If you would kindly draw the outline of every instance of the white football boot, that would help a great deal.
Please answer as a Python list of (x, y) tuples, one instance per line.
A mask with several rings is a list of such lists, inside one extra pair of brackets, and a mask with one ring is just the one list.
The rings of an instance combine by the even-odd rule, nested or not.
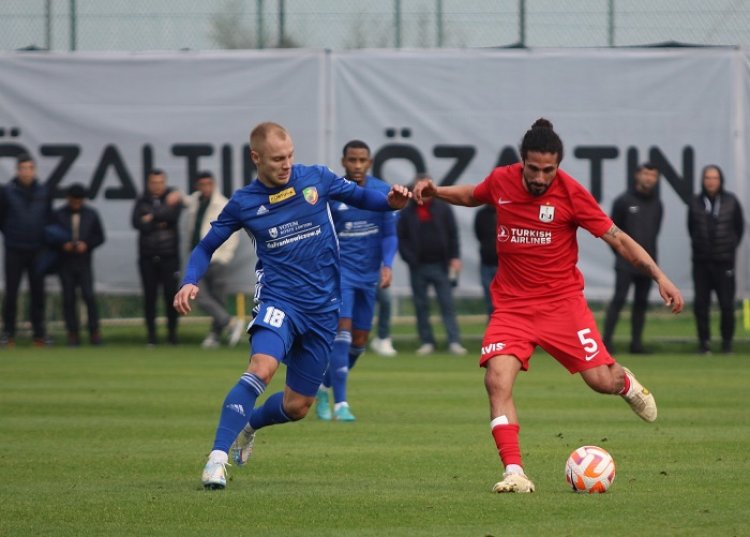
[(233, 462), (238, 466), (244, 466), (252, 455), (256, 431), (248, 424), (239, 434), (231, 446), (230, 451)]
[(656, 420), (657, 416), (657, 408), (654, 397), (648, 389), (641, 385), (629, 369), (623, 367), (624, 372), (628, 377), (630, 381), (630, 388), (628, 392), (622, 396), (627, 402), (633, 411), (644, 420), (648, 422), (652, 422)]
[(202, 484), (207, 489), (224, 489), (226, 486), (226, 467), (229, 466), (228, 462), (210, 456), (202, 472)]
[(503, 480), (494, 485), (492, 491), (496, 493), (531, 493), (535, 491), (535, 486), (531, 480), (524, 474), (512, 473), (505, 473)]

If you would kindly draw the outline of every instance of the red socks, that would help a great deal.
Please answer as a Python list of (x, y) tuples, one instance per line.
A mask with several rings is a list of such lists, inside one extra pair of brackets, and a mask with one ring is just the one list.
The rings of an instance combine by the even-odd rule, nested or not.
[(520, 426), (517, 424), (509, 424), (505, 425), (497, 425), (491, 430), (501, 459), (505, 467), (511, 464), (522, 466), (519, 439), (519, 434)]
[(626, 395), (630, 389), (631, 385), (631, 382), (629, 377), (626, 373), (624, 376), (624, 385), (623, 389), (619, 392), (619, 395)]

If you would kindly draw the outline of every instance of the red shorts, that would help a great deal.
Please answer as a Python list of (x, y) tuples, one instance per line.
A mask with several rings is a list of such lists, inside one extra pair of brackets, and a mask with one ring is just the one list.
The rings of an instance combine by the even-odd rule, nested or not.
[(519, 301), (507, 301), (513, 303), (500, 303), (492, 315), (483, 339), (480, 366), (484, 366), (489, 359), (498, 355), (513, 355), (521, 362), (523, 370), (528, 370), (530, 358), (537, 345), (542, 348), (572, 373), (578, 372), (602, 365), (616, 363), (603, 344), (594, 318), (583, 295), (581, 295), (558, 299), (543, 303), (525, 304)]

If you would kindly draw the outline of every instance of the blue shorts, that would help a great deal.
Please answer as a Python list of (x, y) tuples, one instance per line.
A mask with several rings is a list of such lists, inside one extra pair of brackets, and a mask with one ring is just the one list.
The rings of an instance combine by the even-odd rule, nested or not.
[(352, 329), (369, 331), (371, 329), (377, 295), (377, 286), (363, 287), (354, 287), (342, 285), (341, 293), (342, 297), (341, 304), (340, 318), (352, 319)]
[(294, 391), (306, 396), (314, 396), (317, 392), (328, 366), (329, 357), (337, 331), (338, 321), (338, 310), (312, 314), (300, 314), (289, 305), (262, 303), (257, 306), (257, 314), (249, 325), (251, 354), (268, 354), (287, 366), (286, 385)]

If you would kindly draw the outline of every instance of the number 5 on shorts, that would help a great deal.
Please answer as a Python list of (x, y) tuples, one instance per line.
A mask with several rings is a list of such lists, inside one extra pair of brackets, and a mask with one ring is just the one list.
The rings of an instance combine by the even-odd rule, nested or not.
[(591, 328), (585, 328), (577, 332), (578, 337), (582, 345), (584, 350), (588, 355), (592, 355), (598, 351), (598, 344), (593, 338), (587, 337), (591, 332)]

